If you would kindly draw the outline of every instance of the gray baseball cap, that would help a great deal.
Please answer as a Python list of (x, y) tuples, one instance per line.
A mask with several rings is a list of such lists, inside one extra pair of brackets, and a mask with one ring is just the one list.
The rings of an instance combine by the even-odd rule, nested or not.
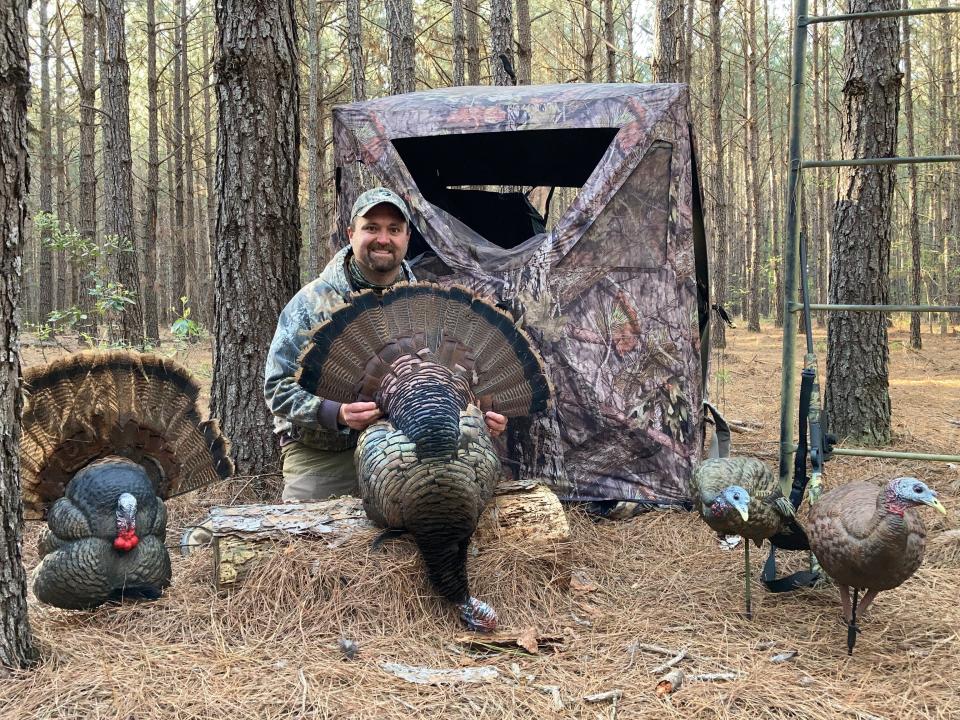
[(394, 192), (384, 187), (378, 187), (363, 192), (357, 199), (352, 208), (350, 219), (351, 224), (359, 216), (364, 216), (371, 209), (375, 206), (384, 203), (390, 204), (398, 209), (409, 224), (411, 221), (409, 210), (405, 202)]

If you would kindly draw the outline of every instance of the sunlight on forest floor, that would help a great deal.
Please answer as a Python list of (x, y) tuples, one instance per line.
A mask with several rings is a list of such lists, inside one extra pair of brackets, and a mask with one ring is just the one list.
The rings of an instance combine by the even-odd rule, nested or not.
[[(434, 598), (410, 543), (389, 543), (385, 553), (369, 553), (365, 543), (332, 554), (308, 540), (278, 549), (269, 565), (228, 596), (213, 590), (211, 554), (174, 555), (174, 586), (160, 601), (84, 612), (59, 611), (31, 601), (30, 618), (44, 657), (39, 668), (0, 685), (2, 718), (314, 718), (442, 718), (564, 717), (581, 718), (958, 718), (956, 690), (960, 676), (960, 544), (955, 542), (960, 526), (960, 466), (838, 456), (827, 466), (826, 485), (915, 474), (939, 491), (949, 515), (924, 514), (931, 540), (926, 563), (904, 586), (881, 595), (863, 625), (854, 656), (848, 658), (837, 593), (831, 586), (775, 596), (754, 585), (754, 620), (741, 618), (743, 551), (720, 550), (711, 532), (692, 514), (653, 512), (626, 522), (593, 521), (573, 511), (570, 550), (579, 581), (569, 588), (548, 565), (509, 553), (508, 548), (470, 558), (474, 593), (498, 609), (504, 629), (517, 632), (529, 627), (545, 641), (536, 655), (519, 650), (471, 649), (454, 641), (464, 633), (450, 610)], [(894, 449), (954, 453), (960, 452), (960, 411), (954, 389), (960, 384), (960, 337), (924, 334), (924, 350), (908, 350), (906, 329), (892, 328), (891, 361)], [(766, 326), (761, 334), (728, 330), (729, 349), (714, 356), (711, 395), (729, 418), (747, 429), (734, 435), (735, 452), (777, 462), (781, 330)], [(169, 544), (176, 544), (182, 528), (202, 519), (210, 506), (243, 497), (243, 480), (234, 480), (170, 502)], [(391, 662), (436, 668), (496, 667), (498, 675), (482, 684), (414, 685), (387, 673), (382, 664)], [(646, 644), (689, 653), (678, 665), (689, 674), (732, 672), (736, 679), (689, 682), (664, 700), (656, 696), (657, 666), (671, 658), (642, 648)], [(188, 347), (162, 346), (209, 386), (210, 350), (209, 343)], [(24, 544), (29, 567), (35, 565), (38, 526), (31, 525)], [(347, 661), (336, 646), (340, 637), (356, 641), (360, 652)], [(27, 345), (22, 356), (26, 365), (44, 361), (39, 348)], [(586, 696), (616, 690), (621, 693), (615, 700), (587, 701)], [(805, 558), (794, 553), (785, 569), (799, 569)], [(759, 575), (761, 553), (753, 552), (754, 572)], [(825, 352), (818, 348), (821, 372), (826, 366)]]

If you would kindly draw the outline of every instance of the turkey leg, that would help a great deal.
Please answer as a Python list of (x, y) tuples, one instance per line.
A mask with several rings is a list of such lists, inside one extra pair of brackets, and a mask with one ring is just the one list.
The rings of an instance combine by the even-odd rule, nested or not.
[(865, 612), (879, 592), (875, 590), (868, 590), (864, 595), (861, 600), (858, 607), (857, 613), (862, 618)]
[(840, 585), (839, 590), (842, 603), (844, 621), (849, 624), (851, 621), (851, 611), (852, 609), (849, 592), (849, 587), (844, 585)]
[(749, 551), (750, 541), (744, 537), (744, 557), (745, 579), (745, 616), (748, 620), (752, 620), (751, 583), (750, 553)]

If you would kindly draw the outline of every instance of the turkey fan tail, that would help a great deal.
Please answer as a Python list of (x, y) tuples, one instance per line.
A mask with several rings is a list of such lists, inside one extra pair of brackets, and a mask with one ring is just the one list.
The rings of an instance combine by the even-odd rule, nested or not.
[(444, 287), (433, 283), (401, 283), (380, 295), (370, 290), (356, 294), (351, 302), (334, 310), (328, 320), (312, 329), (312, 338), (300, 358), (299, 383), (311, 393), (340, 402), (374, 399), (381, 382), (395, 361), (405, 355), (416, 355), (435, 362), (464, 377), (481, 406), (511, 417), (543, 411), (550, 406), (551, 389), (541, 357), (526, 334), (516, 327), (508, 314), (461, 286)]
[(797, 551), (806, 550), (810, 550), (809, 541), (805, 531), (795, 517), (787, 519), (781, 530), (770, 538), (771, 544), (780, 549)]
[(77, 471), (96, 460), (109, 455), (125, 456), (144, 467), (162, 499), (186, 492), (233, 474), (229, 443), (215, 420), (202, 421), (197, 406), (200, 388), (185, 368), (167, 358), (128, 351), (85, 351), (24, 372), (25, 403), (22, 420), (21, 472), (25, 517), (40, 520), (51, 503), (63, 495), (66, 485)]

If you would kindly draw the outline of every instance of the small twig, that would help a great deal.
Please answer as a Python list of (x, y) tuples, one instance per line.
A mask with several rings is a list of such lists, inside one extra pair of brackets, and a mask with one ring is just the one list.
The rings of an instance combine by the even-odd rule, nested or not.
[(680, 650), (677, 654), (662, 664), (657, 666), (650, 671), (651, 674), (656, 674), (658, 675), (675, 666), (688, 656), (685, 648)]
[(535, 685), (534, 688), (551, 695), (553, 708), (558, 711), (562, 711), (565, 707), (561, 696), (559, 686), (551, 685)]
[(624, 693), (620, 688), (589, 695), (583, 697), (583, 700), (590, 703), (597, 703), (610, 700), (615, 701), (621, 698)]
[(716, 673), (708, 673), (689, 675), (686, 679), (692, 682), (719, 681), (726, 681), (738, 679), (739, 674), (735, 672), (718, 672)]

